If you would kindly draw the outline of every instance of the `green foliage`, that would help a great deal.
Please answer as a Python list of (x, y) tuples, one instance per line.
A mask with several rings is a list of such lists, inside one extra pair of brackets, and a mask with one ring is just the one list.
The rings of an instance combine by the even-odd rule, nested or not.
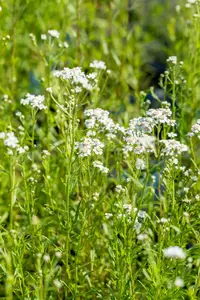
[(0, 5), (0, 77), (0, 229), (0, 298), (5, 299), (127, 299), (166, 299), (200, 299), (200, 242), (199, 231), (200, 187), (199, 183), (200, 169), (199, 149), (200, 125), (199, 117), (200, 23), (200, 1), (147, 1), (57, 0), (53, 1), (21, 0), (1, 0)]

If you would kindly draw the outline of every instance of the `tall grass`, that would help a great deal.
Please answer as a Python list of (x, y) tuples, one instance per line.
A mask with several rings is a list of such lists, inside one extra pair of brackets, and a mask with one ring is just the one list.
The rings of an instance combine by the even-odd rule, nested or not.
[(1, 44), (0, 69), (1, 78), (0, 133), (0, 237), (0, 295), (2, 299), (153, 299), (200, 299), (200, 250), (199, 223), (200, 196), (199, 143), (200, 131), (199, 110), (199, 70), (200, 2), (191, 0), (161, 3), (157, 1), (80, 1), (34, 1), (9, 0), (1, 1), (0, 22)]

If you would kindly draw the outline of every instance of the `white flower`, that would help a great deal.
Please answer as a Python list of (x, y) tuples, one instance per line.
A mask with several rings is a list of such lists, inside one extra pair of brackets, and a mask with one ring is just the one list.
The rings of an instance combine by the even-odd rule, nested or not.
[(60, 35), (60, 33), (56, 30), (48, 30), (48, 33), (50, 36), (58, 39)]
[(43, 258), (45, 262), (49, 262), (50, 261), (50, 257), (49, 254), (46, 254), (46, 256), (45, 254)]
[(146, 167), (145, 161), (142, 159), (137, 158), (136, 163), (136, 169), (140, 170), (144, 170)]
[(154, 122), (152, 118), (148, 117), (139, 117), (131, 120), (130, 121), (129, 125), (129, 129), (134, 132), (143, 133), (151, 133), (154, 127)]
[(56, 288), (59, 289), (62, 287), (62, 283), (57, 279), (56, 278), (53, 282)]
[(103, 174), (107, 174), (109, 171), (110, 170), (106, 167), (104, 167), (101, 161), (94, 161), (93, 164), (94, 167), (99, 169)]
[(170, 62), (175, 65), (177, 64), (177, 57), (175, 56), (170, 56), (167, 60), (167, 62)]
[(65, 41), (63, 44), (64, 47), (67, 48), (69, 47), (69, 44)]
[(168, 133), (168, 135), (169, 138), (174, 138), (178, 136), (176, 135), (178, 134), (172, 132)]
[(13, 151), (10, 149), (9, 148), (7, 152), (8, 154), (8, 155), (12, 156), (13, 155)]
[(136, 219), (134, 226), (134, 230), (135, 229), (138, 234), (142, 226), (142, 224)]
[(95, 80), (93, 79), (96, 79), (97, 75), (97, 74), (98, 73), (94, 72), (89, 74), (88, 73), (87, 78)]
[(187, 212), (183, 212), (183, 214), (187, 219), (189, 217), (189, 213)]
[(19, 111), (18, 111), (14, 114), (18, 117), (24, 119), (24, 115)]
[(32, 33), (30, 33), (29, 36), (32, 40), (34, 43), (35, 41), (35, 35)]
[(162, 223), (167, 223), (168, 221), (169, 220), (165, 218), (161, 218), (160, 221)]
[(39, 218), (35, 215), (33, 215), (31, 221), (32, 225), (38, 225), (40, 222)]
[(17, 150), (19, 154), (21, 154), (25, 153), (25, 149), (22, 147), (18, 147)]
[(192, 181), (197, 181), (198, 180), (197, 176), (193, 176), (192, 178), (191, 176)]
[(120, 193), (125, 191), (125, 188), (120, 185), (117, 185), (115, 188), (115, 190), (119, 195)]
[(71, 92), (77, 94), (81, 93), (82, 92), (82, 88), (83, 87), (77, 86), (73, 89), (71, 89)]
[(105, 213), (105, 215), (106, 219), (110, 219), (113, 215), (112, 213)]
[(176, 287), (183, 287), (184, 285), (184, 280), (179, 277), (176, 278), (174, 283)]
[(51, 155), (49, 151), (47, 150), (43, 150), (42, 153), (42, 155), (43, 153), (42, 158), (46, 159), (45, 158)]
[(180, 142), (173, 139), (169, 140), (161, 140), (160, 143), (161, 143), (165, 146), (164, 147), (162, 150), (162, 155), (174, 157), (174, 156), (178, 156), (182, 154), (182, 152), (184, 152), (188, 151), (188, 147), (184, 144), (181, 144)]
[(173, 122), (175, 121), (170, 119), (172, 114), (171, 110), (168, 108), (161, 108), (157, 109), (149, 109), (147, 112), (147, 116), (151, 118), (154, 125), (165, 124), (170, 125), (168, 126), (173, 126)]
[(200, 131), (200, 119), (198, 119), (196, 123), (196, 124), (193, 125), (191, 129), (191, 132), (188, 133), (188, 136), (191, 137), (195, 135), (197, 135), (198, 139), (200, 136), (199, 137)]
[(42, 40), (46, 40), (47, 38), (46, 34), (41, 34), (41, 38)]
[[(94, 86), (94, 84), (92, 84), (86, 75), (82, 70), (80, 67), (76, 67), (71, 69), (69, 68), (64, 68), (64, 69), (59, 71), (57, 70), (53, 72), (54, 77), (69, 81), (73, 87), (74, 89), (75, 87), (76, 86), (80, 86), (78, 87), (83, 88), (90, 91), (93, 90)], [(77, 93), (77, 90), (76, 91)]]
[(183, 249), (178, 246), (171, 246), (165, 249), (163, 249), (163, 253), (165, 257), (169, 258), (184, 259), (186, 258), (186, 255)]
[(18, 143), (19, 143), (18, 139), (15, 137), (14, 132), (10, 132), (6, 134), (6, 139), (4, 141), (5, 146), (12, 148), (16, 148), (18, 147)]
[(132, 205), (130, 204), (124, 204), (123, 207), (126, 211), (130, 214), (132, 210)]
[(137, 237), (138, 240), (143, 241), (147, 239), (148, 237), (148, 235), (144, 233), (145, 234), (139, 234)]
[(52, 93), (53, 92), (52, 87), (48, 87), (47, 89), (46, 87), (46, 91), (50, 93)]
[(138, 212), (138, 216), (141, 218), (146, 218), (147, 214), (146, 211), (140, 210)]
[(62, 256), (62, 252), (58, 251), (56, 251), (55, 255), (57, 258), (61, 258)]
[(33, 107), (34, 108), (38, 108), (40, 110), (46, 109), (48, 107), (44, 105), (44, 100), (45, 100), (44, 96), (40, 95), (32, 95), (28, 93), (29, 94), (27, 94), (25, 99), (21, 99), (20, 103), (23, 105), (29, 105)]
[(99, 132), (101, 133), (108, 132), (106, 135), (109, 139), (112, 138), (114, 138), (116, 133), (119, 132), (124, 132), (124, 128), (118, 124), (115, 124), (113, 120), (109, 117), (109, 112), (100, 108), (95, 108), (97, 109), (88, 109), (84, 111), (84, 114), (86, 118), (85, 123), (86, 127), (89, 129), (94, 129)]
[(0, 139), (4, 139), (5, 137), (5, 133), (4, 132), (0, 132)]
[(154, 152), (155, 150), (155, 137), (144, 134), (141, 134), (143, 135), (138, 137), (138, 136), (133, 133), (135, 132), (130, 131), (129, 130), (124, 138), (126, 144), (123, 148), (123, 149), (124, 154), (128, 154), (126, 153), (133, 151), (137, 154), (147, 153), (150, 152)]
[(105, 62), (96, 60), (95, 60), (91, 63), (90, 64), (91, 69), (92, 68), (106, 70), (106, 66)]
[(103, 143), (98, 140), (100, 139), (95, 138), (93, 139), (89, 137), (85, 137), (87, 138), (83, 138), (81, 142), (76, 142), (75, 145), (75, 149), (77, 149), (80, 157), (85, 157), (90, 156), (95, 154), (98, 155), (102, 155), (103, 153), (104, 144)]
[(93, 200), (97, 201), (99, 198), (99, 194), (100, 193), (96, 192), (92, 195)]

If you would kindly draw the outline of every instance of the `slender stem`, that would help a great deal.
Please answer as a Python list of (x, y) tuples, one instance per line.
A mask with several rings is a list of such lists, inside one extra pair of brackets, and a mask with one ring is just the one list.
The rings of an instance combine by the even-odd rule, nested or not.
[(16, 73), (16, 60), (15, 56), (16, 52), (16, 24), (17, 20), (16, 15), (16, 0), (14, 0), (13, 4), (12, 15), (12, 41), (11, 58), (11, 88), (12, 106), (12, 112), (14, 109), (14, 103), (15, 91)]
[(35, 145), (34, 141), (35, 139), (35, 131), (36, 117), (35, 119), (36, 112), (35, 114), (34, 109), (32, 109), (32, 135), (31, 139), (32, 147), (32, 163), (34, 163), (34, 151)]
[(175, 205), (175, 183), (173, 178), (172, 185), (172, 211), (174, 211)]
[(66, 272), (68, 277), (70, 277), (69, 264), (69, 247), (71, 226), (70, 221), (70, 183), (72, 180), (71, 175), (72, 177), (72, 168), (74, 152), (75, 144), (75, 132), (76, 112), (76, 101), (73, 102), (75, 103), (70, 103), (70, 113), (72, 118), (69, 119), (69, 130), (68, 128), (69, 141), (70, 145), (69, 146), (66, 142), (66, 152), (68, 152), (68, 146), (70, 147), (69, 160), (67, 160), (67, 170), (65, 186), (66, 200), (66, 206), (67, 230), (65, 247), (66, 249), (66, 262), (65, 260), (66, 266)]
[(15, 160), (16, 159), (12, 160), (10, 167), (10, 180), (11, 190), (10, 207), (10, 229), (13, 229), (13, 208), (16, 198), (15, 181), (16, 183), (15, 164)]
[(80, 63), (81, 51), (81, 40), (80, 25), (80, 0), (76, 0), (76, 20), (77, 36), (77, 62)]
[[(175, 85), (176, 77), (176, 70), (174, 65), (173, 67), (173, 76), (172, 91), (172, 118), (175, 119), (176, 111), (176, 105), (175, 107), (176, 103), (175, 105), (176, 97), (176, 83)], [(174, 128), (173, 126), (173, 130), (174, 132)]]

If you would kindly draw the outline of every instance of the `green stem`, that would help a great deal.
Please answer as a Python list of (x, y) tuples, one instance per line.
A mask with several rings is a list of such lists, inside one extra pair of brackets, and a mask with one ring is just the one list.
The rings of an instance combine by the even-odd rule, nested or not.
[(16, 161), (12, 161), (10, 167), (10, 180), (11, 190), (10, 207), (10, 229), (13, 229), (13, 208), (16, 198), (16, 192), (15, 188), (16, 180), (15, 167), (16, 169), (15, 162)]
[(70, 145), (69, 146), (66, 142), (66, 152), (68, 152), (68, 147), (70, 148), (69, 159), (68, 161), (67, 159), (67, 172), (65, 185), (66, 201), (65, 206), (66, 212), (67, 230), (65, 247), (66, 249), (66, 262), (65, 260), (66, 266), (66, 272), (68, 277), (70, 277), (69, 264), (69, 251), (70, 233), (71, 229), (70, 218), (70, 183), (72, 180), (71, 175), (72, 177), (72, 170), (73, 160), (75, 145), (75, 130), (76, 123), (75, 125), (76, 119), (76, 101), (72, 104), (70, 104), (70, 113), (71, 117), (69, 120), (69, 127), (67, 136), (65, 137), (66, 139), (69, 135), (69, 141)]

